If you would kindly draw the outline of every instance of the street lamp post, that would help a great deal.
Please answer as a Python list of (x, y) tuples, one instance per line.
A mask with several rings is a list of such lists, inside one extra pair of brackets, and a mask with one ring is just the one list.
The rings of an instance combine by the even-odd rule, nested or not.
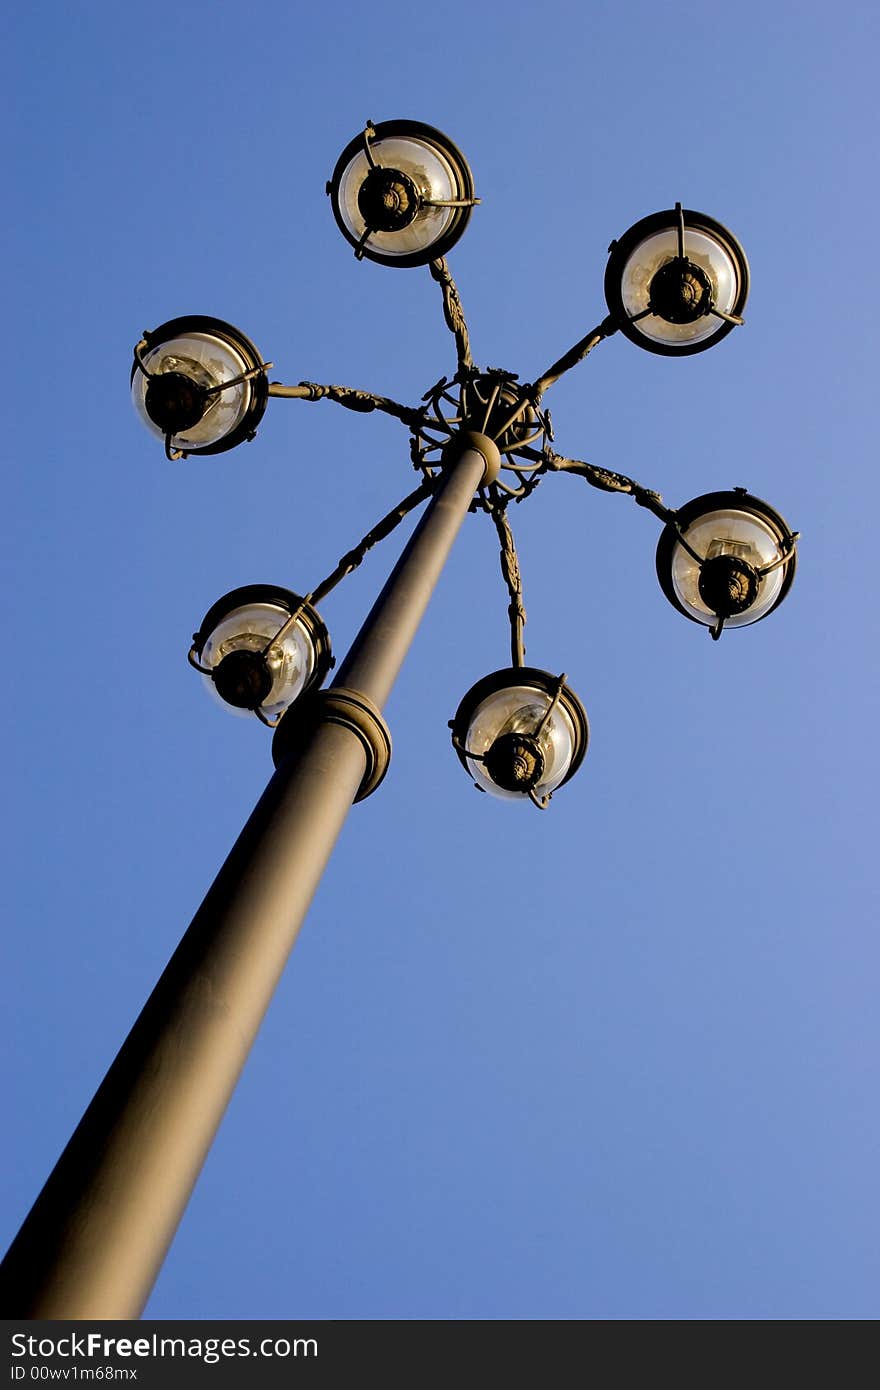
[[(270, 398), (327, 399), (359, 412), (384, 411), (406, 424), (420, 483), (305, 597), (274, 585), (248, 585), (213, 604), (194, 638), (189, 659), (223, 703), (274, 728), (274, 775), (2, 1263), (0, 1286), (4, 1314), (45, 1318), (131, 1318), (144, 1306), (349, 808), (377, 788), (388, 766), (392, 742), (381, 712), (459, 529), (469, 511), (488, 514), (496, 530), (509, 602), (511, 666), (477, 681), (450, 722), (454, 750), (480, 790), (543, 807), (580, 766), (589, 740), (586, 712), (565, 678), (525, 665), (523, 592), (507, 506), (526, 497), (549, 472), (578, 475), (600, 490), (630, 494), (664, 523), (656, 557), (661, 587), (677, 609), (719, 638), (723, 629), (757, 622), (781, 602), (794, 576), (796, 536), (775, 511), (740, 488), (695, 499), (677, 512), (631, 478), (556, 453), (543, 397), (555, 381), (615, 330), (652, 352), (682, 356), (706, 349), (739, 325), (748, 289), (748, 265), (736, 239), (716, 221), (680, 207), (640, 221), (612, 247), (606, 275), (607, 317), (531, 384), (474, 365), (459, 295), (445, 259), (477, 203), (467, 162), (453, 144), (431, 127), (404, 121), (369, 125), (341, 154), (328, 189), (336, 221), (358, 257), (398, 266), (426, 265), (441, 288), (445, 318), (457, 346), (457, 372), (434, 385), (416, 409), (352, 387), (270, 383), (267, 364), (247, 337), (221, 320), (197, 316), (175, 319), (140, 339), (131, 373), (135, 405), (170, 457), (218, 453), (252, 438)], [(334, 661), (316, 604), (422, 501), (426, 510), (329, 688), (320, 688)]]

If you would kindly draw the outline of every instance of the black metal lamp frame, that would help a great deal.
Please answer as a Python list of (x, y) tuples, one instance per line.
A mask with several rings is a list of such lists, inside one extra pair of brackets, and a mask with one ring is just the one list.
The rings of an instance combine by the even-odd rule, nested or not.
[[(748, 296), (750, 277), (748, 261), (744, 250), (736, 237), (723, 225), (707, 215), (686, 209), (676, 202), (674, 209), (651, 215), (634, 224), (622, 237), (610, 244), (604, 284), (606, 299), (613, 322), (629, 340), (655, 354), (670, 356), (694, 355), (713, 346), (743, 322), (741, 315)], [(648, 237), (657, 232), (674, 229), (677, 234), (677, 261), (687, 266), (687, 232), (703, 232), (719, 243), (730, 257), (737, 274), (737, 293), (730, 311), (721, 311), (712, 302), (707, 279), (697, 267), (689, 267), (704, 283), (705, 298), (696, 317), (713, 314), (718, 321), (716, 331), (709, 337), (697, 342), (659, 342), (640, 331), (639, 322), (654, 310), (650, 308), (635, 316), (630, 315), (624, 305), (622, 295), (623, 271), (633, 251)]]
[[(193, 642), (188, 654), (189, 663), (203, 675), (215, 680), (218, 669), (202, 665), (202, 656), (205, 645), (216, 627), (232, 612), (247, 605), (272, 604), (284, 610), (287, 614), (274, 634), (266, 640), (262, 655), (266, 655), (294, 623), (301, 624), (310, 639), (314, 658), (313, 670), (299, 698), (309, 690), (322, 684), (326, 676), (335, 663), (331, 649), (330, 637), (325, 625), (308, 597), (303, 597), (283, 587), (272, 584), (250, 584), (231, 591), (211, 606), (193, 637)], [(252, 711), (261, 722), (272, 728), (277, 726), (280, 716), (272, 717), (264, 713), (261, 701), (242, 706)]]
[[(449, 138), (431, 126), (411, 120), (395, 120), (376, 124), (368, 121), (364, 130), (345, 147), (326, 186), (337, 225), (358, 259), (366, 258), (381, 264), (397, 267), (420, 266), (445, 255), (463, 234), (473, 208), (480, 200), (474, 197), (473, 177), (466, 158)], [(384, 170), (376, 156), (373, 145), (394, 137), (413, 137), (435, 147), (445, 158), (456, 179), (455, 197), (450, 200), (426, 200), (408, 176), (396, 170)], [(370, 234), (379, 231), (392, 231), (409, 225), (424, 206), (447, 207), (453, 210), (453, 215), (443, 235), (428, 250), (397, 256), (389, 255), (368, 245)], [(370, 167), (368, 178), (380, 180), (383, 173), (387, 176), (388, 187), (380, 190), (373, 211), (361, 201), (360, 210), (367, 228), (360, 238), (353, 235), (343, 217), (340, 202), (341, 181), (350, 163), (360, 153), (364, 153)], [(382, 190), (388, 203), (397, 206), (403, 200), (407, 209), (397, 214), (382, 207)]]
[[(686, 534), (691, 525), (702, 515), (715, 511), (732, 509), (754, 516), (769, 526), (776, 536), (780, 552), (778, 559), (754, 572), (757, 579), (778, 568), (783, 567), (783, 582), (773, 603), (755, 622), (761, 621), (777, 608), (789, 591), (795, 574), (799, 533), (791, 530), (778, 512), (766, 502), (749, 494), (745, 488), (736, 488), (729, 491), (718, 491), (695, 498), (671, 516), (659, 539), (656, 554), (656, 572), (663, 592), (675, 608), (691, 621), (700, 622), (681, 602), (675, 590), (672, 574), (672, 562), (676, 545), (681, 545), (702, 568), (707, 562), (707, 557), (699, 555), (688, 542)], [(710, 626), (711, 635), (717, 639), (721, 634), (725, 621), (731, 614), (719, 613), (715, 624)]]
[[(517, 374), (503, 369), (479, 368), (474, 362), (460, 296), (444, 256), (430, 260), (428, 270), (441, 289), (445, 321), (455, 340), (457, 360), (455, 373), (441, 378), (423, 394), (422, 404), (412, 407), (361, 389), (305, 382), (292, 386), (270, 382), (269, 395), (313, 401), (327, 399), (364, 414), (378, 409), (400, 420), (410, 431), (410, 458), (423, 479), (423, 485), (405, 498), (340, 564), (347, 574), (375, 540), (388, 534), (413, 508), (431, 495), (449, 450), (463, 431), (473, 431), (492, 439), (500, 453), (500, 473), (480, 489), (470, 508), (490, 515), (500, 542), (502, 575), (508, 590), (513, 666), (525, 664), (524, 630), (525, 618), (519, 562), (507, 513), (510, 502), (525, 500), (548, 473), (570, 473), (602, 491), (627, 494), (661, 520), (674, 537), (681, 533), (683, 517), (693, 518), (693, 502), (679, 512), (666, 506), (660, 494), (623, 474), (558, 453), (553, 446), (554, 434), (550, 413), (544, 405), (545, 392), (618, 328), (639, 344), (656, 350), (625, 317), (619, 297), (619, 273), (630, 251), (649, 233), (674, 224), (679, 211), (683, 225), (712, 232), (734, 256), (740, 277), (736, 306), (741, 309), (748, 291), (748, 265), (737, 240), (713, 218), (678, 210), (645, 218), (614, 244), (606, 273), (606, 291), (615, 310), (531, 383), (520, 382)], [(740, 321), (734, 314), (719, 315), (719, 331), (706, 343), (671, 348), (667, 355), (687, 355), (715, 344)], [(353, 140), (337, 166), (337, 175), (360, 146)], [(794, 565), (790, 565), (776, 607), (790, 586)], [(779, 517), (779, 522), (793, 547), (797, 537)], [(616, 275), (618, 301), (609, 288)], [(315, 593), (327, 591), (328, 580)]]
[[(263, 361), (257, 348), (246, 335), (223, 320), (201, 314), (177, 317), (145, 332), (135, 348), (130, 380), (131, 385), (139, 371), (150, 381), (154, 377), (144, 359), (144, 353), (172, 340), (190, 334), (204, 334), (218, 338), (236, 351), (246, 364), (243, 373), (207, 391), (202, 390), (198, 393), (205, 397), (217, 395), (247, 379), (251, 384), (251, 397), (247, 412), (232, 431), (213, 444), (180, 450), (172, 446), (175, 431), (167, 432), (165, 438), (166, 457), (173, 460), (195, 455), (212, 455), (224, 452), (245, 441), (252, 441), (266, 408), (269, 393), (267, 372), (274, 364)], [(204, 412), (198, 418), (204, 418)]]
[[(567, 684), (565, 675), (556, 676), (538, 668), (515, 665), (492, 673), (479, 680), (464, 696), (450, 725), (453, 746), (462, 765), (469, 774), (468, 759), (489, 764), (488, 756), (467, 748), (467, 738), (470, 725), (477, 708), (491, 696), (511, 687), (524, 686), (550, 698), (550, 703), (533, 730), (527, 731), (526, 737), (537, 744), (541, 731), (558, 705), (567, 715), (574, 733), (574, 742), (569, 766), (559, 786), (563, 785), (575, 775), (584, 759), (589, 741), (589, 723), (586, 711), (580, 700)], [(541, 781), (538, 769), (531, 785), (523, 785), (523, 794), (540, 809), (546, 809), (553, 793), (538, 798), (534, 789)], [(484, 790), (475, 783), (479, 791)]]
[[(391, 738), (381, 713), (455, 539), (468, 512), (487, 514), (497, 535), (507, 596), (512, 666), (477, 683), (464, 704), (509, 683), (534, 683), (567, 708), (577, 735), (569, 779), (587, 749), (587, 718), (562, 678), (525, 666), (523, 587), (508, 511), (551, 473), (571, 473), (598, 490), (629, 495), (665, 525), (661, 550), (681, 538), (696, 502), (676, 513), (654, 491), (624, 475), (556, 452), (544, 395), (556, 381), (623, 325), (612, 312), (529, 384), (514, 373), (475, 366), (462, 305), (440, 242), (432, 250), (428, 271), (441, 288), (444, 316), (456, 346), (456, 371), (433, 385), (415, 408), (358, 388), (305, 382), (290, 386), (266, 380), (268, 368), (248, 339), (218, 320), (195, 317), (173, 320), (139, 342), (133, 371), (147, 370), (140, 354), (160, 338), (183, 331), (223, 332), (245, 356), (253, 386), (252, 408), (233, 434), (192, 454), (223, 452), (252, 435), (269, 396), (316, 402), (325, 399), (360, 413), (382, 410), (406, 426), (419, 483), (370, 530), (302, 601), (281, 589), (286, 604), (314, 604), (361, 563), (366, 553), (423, 502), (426, 508), (328, 690), (312, 688), (283, 715), (272, 742), (276, 771), (0, 1266), (0, 1298), (8, 1316), (63, 1319), (134, 1318), (142, 1310), (350, 807), (380, 784), (390, 758)], [(783, 593), (792, 582), (795, 534), (768, 508), (779, 523), (787, 565)], [(459, 758), (466, 759), (464, 713), (453, 724)], [(455, 202), (460, 232), (474, 200), (470, 196)], [(337, 176), (358, 146), (353, 141), (337, 164)], [(723, 320), (715, 342), (733, 323)]]
[[(425, 255), (390, 257), (368, 250), (350, 233), (340, 215), (338, 194), (341, 177), (356, 154), (365, 150), (373, 170), (372, 142), (394, 135), (411, 135), (432, 141), (462, 173), (460, 217), (432, 249), (427, 269), (440, 287), (445, 321), (455, 340), (457, 364), (451, 377), (443, 376), (425, 392), (420, 405), (408, 406), (360, 388), (304, 382), (291, 387), (274, 381), (265, 386), (265, 395), (313, 401), (327, 399), (359, 413), (382, 412), (400, 420), (410, 431), (410, 458), (423, 483), (399, 502), (339, 563), (333, 573), (306, 596), (314, 604), (360, 563), (369, 548), (390, 534), (413, 509), (432, 496), (448, 453), (462, 435), (472, 431), (493, 441), (500, 453), (500, 471), (480, 488), (470, 508), (490, 515), (499, 540), (502, 575), (508, 591), (512, 666), (523, 667), (525, 659), (524, 628), (526, 618), (518, 557), (507, 512), (510, 502), (525, 500), (549, 472), (577, 475), (599, 490), (627, 494), (666, 524), (657, 553), (657, 570), (663, 590), (678, 610), (688, 615), (672, 592), (665, 556), (707, 499), (698, 499), (678, 511), (666, 507), (660, 494), (622, 474), (556, 453), (551, 415), (544, 405), (545, 393), (600, 343), (619, 329), (632, 341), (662, 355), (686, 356), (715, 345), (740, 322), (749, 287), (748, 259), (735, 236), (718, 221), (680, 206), (642, 219), (611, 245), (605, 276), (605, 291), (610, 314), (531, 383), (522, 383), (514, 372), (475, 365), (461, 299), (442, 250), (461, 235), (473, 207), (473, 181), (466, 159), (448, 137), (428, 126), (407, 120), (371, 124), (344, 148), (327, 188), (336, 220), (347, 241), (369, 258), (394, 267), (425, 264)], [(687, 259), (687, 231), (703, 231), (718, 241), (733, 259), (739, 283), (732, 312), (720, 312), (708, 301), (702, 312), (715, 314), (719, 330), (703, 343), (657, 344), (640, 333), (638, 323), (627, 316), (621, 297), (621, 273), (632, 251), (653, 232), (677, 227), (679, 259)], [(787, 563), (784, 583), (773, 609), (787, 593), (794, 575), (794, 547), (798, 534), (762, 502), (763, 513), (779, 527)], [(152, 336), (208, 324), (236, 335), (260, 364), (259, 353), (250, 341), (216, 319), (175, 319)], [(723, 619), (709, 631), (717, 638), (724, 626)], [(214, 452), (232, 445), (223, 442), (201, 452)], [(260, 397), (260, 415), (267, 401)]]

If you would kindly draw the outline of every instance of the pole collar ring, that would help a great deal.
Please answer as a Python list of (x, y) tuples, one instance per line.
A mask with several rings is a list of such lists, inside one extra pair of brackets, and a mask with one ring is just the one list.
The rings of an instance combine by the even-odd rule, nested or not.
[(296, 705), (282, 718), (274, 737), (272, 747), (273, 760), (277, 769), (287, 755), (295, 750), (305, 736), (319, 723), (335, 723), (347, 728), (359, 738), (366, 754), (366, 769), (354, 802), (365, 800), (383, 781), (390, 763), (392, 744), (390, 731), (378, 708), (362, 692), (342, 687), (332, 687), (313, 693), (298, 709)]

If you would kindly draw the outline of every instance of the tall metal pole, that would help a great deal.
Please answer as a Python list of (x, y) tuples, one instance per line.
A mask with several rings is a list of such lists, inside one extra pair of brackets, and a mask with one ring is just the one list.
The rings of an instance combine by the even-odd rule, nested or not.
[(141, 1314), (348, 811), (364, 780), (368, 759), (363, 737), (334, 714), (334, 703), (360, 699), (382, 709), (476, 490), (498, 472), (498, 450), (486, 436), (464, 435), (453, 448), (433, 498), (359, 634), (313, 727), (279, 766), (0, 1266), (0, 1315), (44, 1319), (131, 1319)]

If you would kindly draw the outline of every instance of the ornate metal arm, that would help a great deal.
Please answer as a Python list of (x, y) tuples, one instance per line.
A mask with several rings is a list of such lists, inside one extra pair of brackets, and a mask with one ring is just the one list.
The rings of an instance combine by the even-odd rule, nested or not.
[(534, 398), (537, 402), (546, 390), (551, 386), (565, 373), (585, 358), (599, 342), (617, 332), (617, 325), (612, 317), (608, 316), (593, 330), (558, 359), (533, 385)]
[(309, 602), (317, 603), (324, 597), (343, 579), (360, 565), (370, 548), (389, 536), (401, 521), (421, 502), (431, 495), (435, 486), (435, 478), (428, 478), (404, 498), (370, 530), (356, 546), (344, 555), (337, 566), (312, 592), (308, 597)]
[(497, 530), (501, 546), (500, 557), (502, 574), (508, 589), (510, 600), (508, 611), (511, 629), (511, 644), (512, 666), (519, 667), (524, 666), (525, 650), (523, 636), (526, 613), (523, 602), (521, 575), (513, 535), (504, 508), (496, 506), (492, 508), (491, 515)]
[(570, 472), (582, 477), (592, 486), (604, 491), (630, 494), (639, 505), (645, 507), (665, 523), (675, 517), (675, 512), (665, 506), (660, 494), (643, 486), (624, 475), (557, 454), (551, 447), (547, 446), (543, 452), (548, 470)]
[(294, 386), (287, 386), (273, 381), (268, 388), (268, 395), (276, 397), (317, 401), (326, 398), (351, 410), (361, 413), (367, 413), (378, 410), (391, 415), (412, 427), (420, 422), (423, 416), (423, 411), (404, 406), (388, 398), (371, 392), (338, 385), (326, 385), (310, 382), (302, 382)]
[(459, 374), (468, 373), (473, 367), (473, 360), (471, 355), (468, 330), (459, 294), (445, 258), (441, 258), (428, 263), (431, 277), (441, 285), (445, 321), (455, 338)]
[[(425, 480), (374, 526), (353, 549), (343, 556), (336, 568), (313, 590), (301, 599), (279, 628), (268, 640), (263, 650), (264, 657), (285, 638), (288, 632), (297, 622), (303, 610), (320, 601), (349, 574), (360, 565), (369, 549), (387, 537), (415, 506), (428, 497), (434, 489), (435, 481), (431, 478)], [(196, 645), (198, 638), (197, 633), (188, 654), (189, 663), (202, 674), (212, 678), (213, 668), (202, 665), (198, 657)], [(252, 711), (262, 723), (274, 729), (279, 724), (282, 714), (273, 717), (269, 716), (258, 706)]]

